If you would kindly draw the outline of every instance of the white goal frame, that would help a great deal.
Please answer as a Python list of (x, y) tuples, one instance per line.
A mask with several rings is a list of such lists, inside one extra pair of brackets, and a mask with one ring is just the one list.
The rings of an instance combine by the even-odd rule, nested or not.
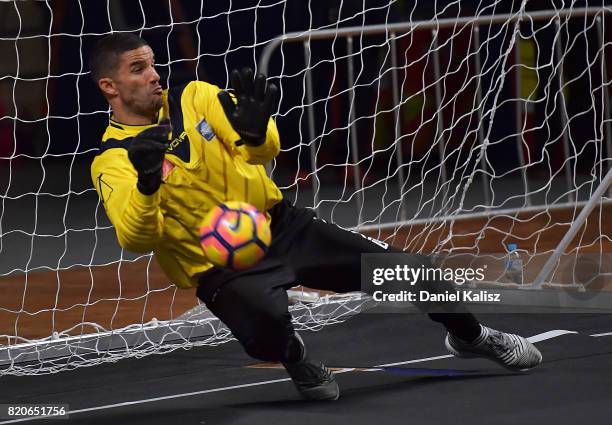
[[(348, 85), (354, 100), (353, 52), (353, 39), (358, 36), (386, 34), (391, 42), (391, 69), (394, 105), (400, 104), (396, 40), (399, 33), (430, 30), (435, 40), (436, 32), (444, 28), (454, 28), (469, 24), (473, 26), (475, 43), (474, 51), (479, 50), (479, 26), (500, 23), (513, 22), (517, 25), (524, 21), (541, 21), (554, 19), (558, 31), (561, 18), (583, 17), (612, 14), (612, 10), (604, 7), (583, 7), (563, 10), (553, 10), (526, 12), (522, 9), (516, 13), (494, 15), (396, 23), (387, 25), (355, 26), (345, 28), (288, 33), (270, 42), (263, 51), (259, 63), (259, 70), (267, 75), (272, 54), (285, 43), (299, 43), (303, 45), (305, 63), (310, 67), (310, 41), (324, 39), (346, 39), (348, 62)], [(571, 192), (571, 170), (569, 161), (565, 161), (565, 179), (568, 192), (567, 202), (550, 205), (530, 204), (529, 186), (521, 144), (520, 131), (520, 122), (517, 122), (516, 146), (522, 172), (522, 178), (526, 193), (527, 207), (496, 209), (487, 208), (478, 212), (462, 212), (431, 218), (407, 218), (403, 205), (400, 207), (402, 220), (398, 221), (358, 226), (354, 230), (366, 231), (393, 228), (409, 224), (417, 224), (487, 217), (497, 214), (510, 215), (523, 212), (572, 208), (577, 208), (581, 211), (534, 281), (523, 287), (527, 289), (538, 289), (550, 275), (566, 247), (577, 233), (595, 207), (600, 204), (612, 204), (612, 199), (604, 199), (604, 194), (608, 190), (608, 198), (612, 198), (612, 158), (608, 158), (608, 172), (587, 201), (576, 201)], [(350, 129), (351, 153), (358, 172), (353, 174), (353, 188), (358, 196), (358, 202), (362, 204), (361, 164), (357, 161), (358, 151), (356, 129), (354, 125)], [(317, 211), (319, 203), (319, 183), (315, 161), (317, 150), (317, 143), (312, 141), (309, 145), (311, 162), (313, 203)], [(611, 105), (608, 90), (604, 90), (605, 116), (606, 153), (612, 156), (612, 120), (610, 116)], [(441, 79), (438, 49), (433, 51), (436, 83), (436, 95), (439, 104)], [(406, 183), (402, 166), (402, 147), (398, 142), (396, 152), (400, 189)], [(315, 119), (312, 106), (308, 108), (309, 139), (315, 141)], [(308, 105), (314, 104), (312, 92), (312, 72), (306, 72), (306, 93)], [(395, 141), (401, 136), (399, 108), (395, 108)], [(602, 84), (606, 85), (607, 72), (604, 54), (601, 57)], [(484, 172), (482, 183), (484, 197), (489, 205), (488, 181)], [(601, 16), (597, 16), (597, 24), (600, 44), (604, 42)], [(569, 153), (569, 140), (565, 131), (563, 137), (565, 160)], [(481, 130), (479, 137), (482, 152), (487, 149), (487, 141)], [(438, 137), (439, 152), (443, 154), (445, 141), (443, 137)], [(514, 35), (509, 48), (515, 47), (515, 57), (519, 57), (519, 45), (514, 43)], [(561, 56), (560, 38), (557, 38), (555, 56)], [(480, 74), (480, 61), (475, 54), (476, 71)], [(520, 92), (521, 79), (515, 78), (516, 91)], [(441, 171), (444, 184), (448, 180), (444, 166)], [(517, 101), (515, 112), (520, 118), (521, 107)], [(568, 126), (566, 114), (562, 114), (563, 126)], [(561, 71), (558, 75), (560, 86), (564, 85)], [(438, 123), (443, 122), (443, 114), (440, 110)], [(478, 99), (482, 99), (481, 87), (479, 85)], [(354, 109), (350, 119), (354, 120)], [(495, 117), (491, 113), (490, 122)], [(565, 107), (561, 99), (561, 108)]]

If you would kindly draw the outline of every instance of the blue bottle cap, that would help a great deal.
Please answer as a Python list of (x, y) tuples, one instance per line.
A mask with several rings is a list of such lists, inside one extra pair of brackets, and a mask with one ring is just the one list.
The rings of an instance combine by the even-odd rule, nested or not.
[(517, 250), (517, 244), (515, 243), (510, 243), (507, 245), (509, 252), (511, 252)]

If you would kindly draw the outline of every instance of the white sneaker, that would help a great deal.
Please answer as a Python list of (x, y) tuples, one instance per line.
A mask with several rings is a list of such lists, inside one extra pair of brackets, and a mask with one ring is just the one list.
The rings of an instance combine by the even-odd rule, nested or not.
[(513, 371), (526, 371), (540, 364), (542, 360), (541, 352), (531, 343), (526, 339), (518, 335), (501, 332), (481, 325), (481, 334), (474, 342), (468, 343), (448, 333), (445, 340), (445, 344), (450, 353), (457, 357), (467, 358), (480, 357), (488, 358)]

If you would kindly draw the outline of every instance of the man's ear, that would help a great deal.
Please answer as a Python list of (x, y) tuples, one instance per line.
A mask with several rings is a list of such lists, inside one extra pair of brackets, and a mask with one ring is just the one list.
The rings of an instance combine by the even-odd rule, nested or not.
[(117, 90), (114, 82), (112, 78), (106, 77), (98, 79), (98, 86), (102, 92), (105, 96), (113, 97), (119, 94)]

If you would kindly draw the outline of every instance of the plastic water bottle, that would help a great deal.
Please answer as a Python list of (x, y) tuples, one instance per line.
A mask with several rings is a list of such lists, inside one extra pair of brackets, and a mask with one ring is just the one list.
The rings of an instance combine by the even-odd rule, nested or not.
[(507, 244), (508, 252), (508, 258), (506, 264), (506, 271), (505, 275), (508, 280), (514, 283), (521, 285), (523, 284), (523, 263), (520, 255), (517, 250), (517, 244), (513, 243)]

